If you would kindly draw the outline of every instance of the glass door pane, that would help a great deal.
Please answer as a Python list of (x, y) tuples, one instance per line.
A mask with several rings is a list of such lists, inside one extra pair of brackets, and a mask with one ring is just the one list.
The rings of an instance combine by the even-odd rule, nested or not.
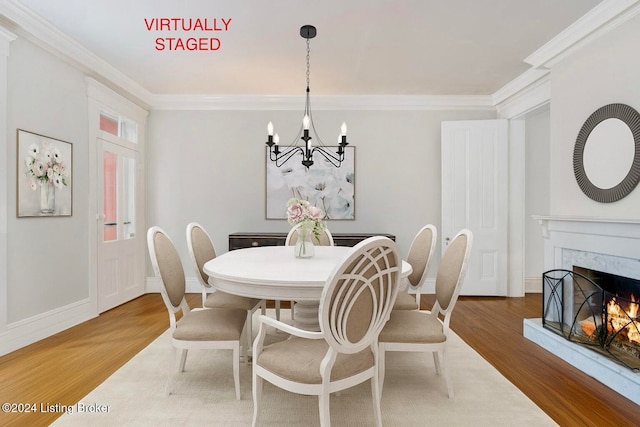
[(112, 241), (117, 240), (118, 234), (117, 222), (118, 220), (117, 215), (118, 205), (117, 200), (118, 196), (117, 185), (118, 159), (117, 154), (106, 151), (103, 151), (103, 198), (104, 220), (103, 241)]
[(122, 157), (122, 204), (121, 209), (123, 221), (123, 239), (130, 239), (135, 237), (136, 223), (136, 190), (135, 186), (136, 182), (136, 162), (134, 158), (128, 157)]

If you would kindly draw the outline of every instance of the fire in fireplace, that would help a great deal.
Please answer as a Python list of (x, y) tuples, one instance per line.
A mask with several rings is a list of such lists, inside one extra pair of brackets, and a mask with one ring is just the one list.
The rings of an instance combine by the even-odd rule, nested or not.
[(611, 274), (574, 266), (574, 270), (552, 270), (543, 274), (543, 313), (542, 320), (544, 327), (573, 342), (579, 343), (608, 356), (635, 371), (640, 371), (640, 281)]

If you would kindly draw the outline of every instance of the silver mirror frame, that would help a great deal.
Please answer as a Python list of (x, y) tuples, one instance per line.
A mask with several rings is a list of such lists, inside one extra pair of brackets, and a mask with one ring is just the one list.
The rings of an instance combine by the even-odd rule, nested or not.
[[(633, 108), (625, 104), (616, 103), (604, 106), (596, 110), (584, 123), (578, 134), (574, 148), (573, 162), (574, 174), (578, 184), (583, 193), (593, 200), (603, 203), (611, 203), (622, 199), (632, 192), (640, 181), (640, 113)], [(595, 127), (603, 121), (612, 118), (617, 118), (626, 124), (630, 129), (633, 136), (635, 148), (633, 161), (630, 169), (624, 179), (612, 188), (604, 189), (598, 187), (589, 180), (584, 167), (584, 152), (589, 136)]]

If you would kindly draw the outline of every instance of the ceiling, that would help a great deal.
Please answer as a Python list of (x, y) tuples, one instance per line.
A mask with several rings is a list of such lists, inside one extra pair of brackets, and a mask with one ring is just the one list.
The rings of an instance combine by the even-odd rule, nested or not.
[[(24, 5), (153, 94), (258, 95), (301, 95), (306, 85), (306, 42), (299, 34), (300, 25), (309, 24), (317, 27), (318, 35), (311, 40), (311, 93), (333, 95), (490, 95), (531, 67), (523, 60), (598, 4), (601, 0), (307, 0), (66, 0), (12, 0)], [(187, 25), (197, 19), (208, 29), (223, 29), (228, 21), (228, 31), (149, 31), (146, 26), (155, 18), (184, 18)], [(212, 50), (168, 50), (169, 38), (194, 38), (214, 38)], [(156, 50), (156, 38), (165, 38), (163, 51)]]

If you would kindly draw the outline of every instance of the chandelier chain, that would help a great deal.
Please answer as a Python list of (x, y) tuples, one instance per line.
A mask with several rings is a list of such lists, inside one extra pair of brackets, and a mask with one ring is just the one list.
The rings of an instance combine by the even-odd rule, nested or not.
[(307, 48), (306, 63), (307, 69), (306, 74), (307, 92), (309, 91), (310, 83), (310, 39), (307, 39)]

